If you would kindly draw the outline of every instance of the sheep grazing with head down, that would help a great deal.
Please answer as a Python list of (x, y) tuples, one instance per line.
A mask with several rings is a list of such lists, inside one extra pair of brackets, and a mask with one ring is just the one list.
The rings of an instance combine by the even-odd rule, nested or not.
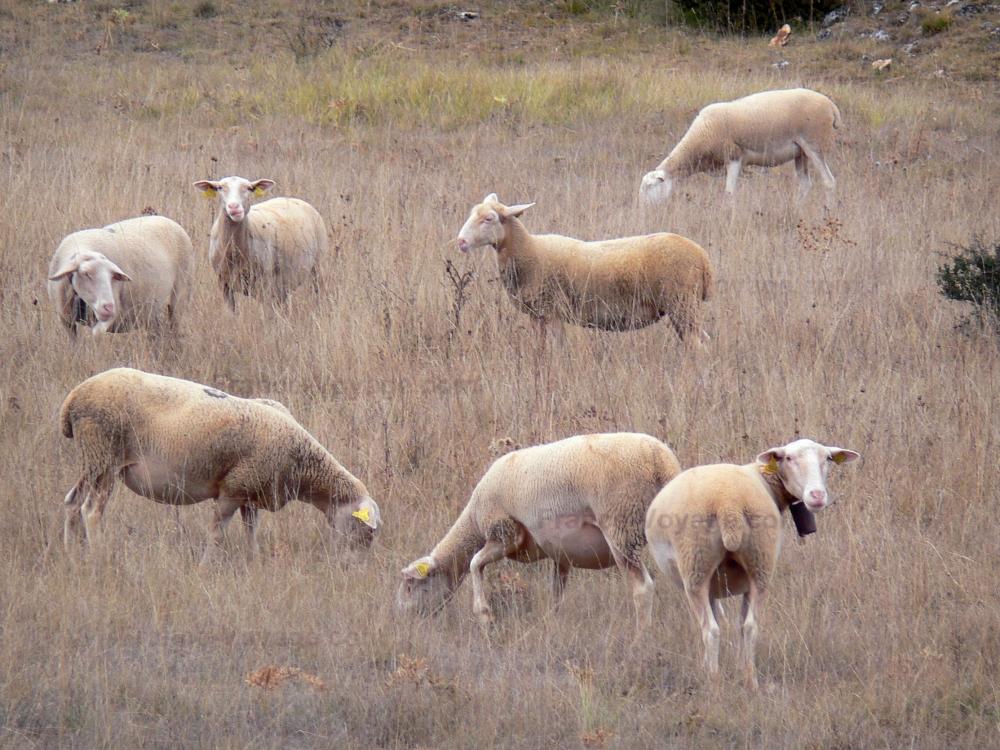
[(456, 522), (429, 554), (404, 567), (396, 601), (400, 609), (425, 614), (438, 610), (450, 598), (468, 572), (472, 578), (474, 612), (485, 623), (493, 619), (483, 585), (483, 570), (487, 564), (506, 558), (528, 563), (547, 558), (554, 561), (553, 591), (559, 599), (571, 568), (603, 569), (616, 564), (627, 576), (635, 603), (637, 627), (646, 627), (651, 621), (653, 583), (640, 558), (645, 541), (642, 525), (647, 505), (665, 483), (678, 474), (681, 468), (671, 449), (650, 435), (630, 433), (580, 435), (545, 445), (516, 450), (496, 460), (477, 485)]
[(531, 235), (518, 218), (534, 204), (505, 206), (494, 192), (473, 208), (457, 239), (463, 253), (479, 247), (494, 247), (503, 285), (516, 306), (542, 325), (565, 322), (608, 331), (624, 331), (642, 328), (668, 316), (681, 340), (698, 332), (699, 305), (710, 297), (713, 289), (713, 268), (705, 250), (690, 240), (676, 234), (662, 233), (601, 241), (587, 242), (559, 235)]
[[(353, 476), (277, 402), (266, 399), (242, 399), (201, 384), (120, 367), (95, 375), (73, 389), (62, 404), (60, 419), (63, 434), (76, 442), (82, 461), (81, 477), (66, 496), (65, 542), (68, 546), (74, 538), (96, 540), (104, 509), (118, 478), (137, 494), (165, 504), (188, 505), (215, 498), (212, 538), (216, 546), (222, 542), (224, 528), (239, 509), (254, 553), (257, 549), (255, 534), (259, 509), (277, 511), (294, 498), (311, 504), (324, 513), (331, 527), (355, 546), (370, 546), (381, 519), (379, 509), (362, 482)], [(206, 556), (215, 548), (210, 543)]]
[(318, 265), (328, 246), (326, 228), (322, 218), (313, 206), (302, 200), (294, 198), (274, 198), (251, 206), (251, 198), (261, 196), (275, 184), (272, 179), (249, 180), (234, 176), (216, 180), (198, 180), (193, 185), (211, 199), (219, 199), (219, 210), (211, 231), (209, 258), (230, 308), (235, 311), (237, 293), (285, 305), (291, 292), (310, 279), (315, 291), (319, 290)]
[(718, 599), (742, 593), (742, 633), (747, 685), (757, 687), (754, 656), (759, 614), (764, 605), (776, 565), (781, 536), (780, 515), (791, 506), (801, 503), (808, 515), (833, 503), (825, 485), (829, 466), (857, 460), (859, 453), (802, 439), (761, 453), (755, 462), (747, 465), (718, 464), (694, 467), (684, 471), (663, 488), (650, 505), (646, 517), (645, 534), (659, 569), (680, 576), (691, 610), (703, 636), (705, 666), (711, 677), (717, 676), (719, 646)]
[(833, 147), (835, 129), (841, 126), (841, 115), (835, 103), (824, 95), (808, 89), (799, 88), (761, 92), (732, 101), (711, 104), (701, 110), (683, 137), (658, 167), (644, 176), (640, 188), (640, 198), (647, 203), (665, 202), (670, 196), (676, 180), (694, 173), (727, 168), (726, 193), (733, 194), (743, 165), (772, 167), (794, 160), (799, 182), (799, 196), (803, 198), (810, 188), (809, 163), (815, 168), (827, 189), (832, 192), (836, 183), (826, 161), (826, 155)]
[(178, 318), (190, 295), (194, 271), (194, 255), (191, 241), (184, 229), (174, 221), (159, 215), (129, 219), (100, 228), (77, 231), (64, 238), (54, 253), (49, 266), (48, 294), (71, 338), (75, 337), (77, 323), (91, 326), (93, 335), (144, 328), (156, 333), (165, 326), (176, 332)]

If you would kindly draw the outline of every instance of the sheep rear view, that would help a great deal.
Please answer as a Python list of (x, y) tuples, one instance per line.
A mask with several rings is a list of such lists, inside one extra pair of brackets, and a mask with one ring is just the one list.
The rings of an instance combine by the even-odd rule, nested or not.
[(714, 678), (718, 672), (720, 598), (742, 594), (742, 634), (747, 686), (757, 687), (754, 654), (760, 612), (765, 604), (780, 547), (781, 514), (792, 505), (802, 503), (809, 513), (828, 507), (832, 501), (825, 486), (829, 466), (855, 460), (860, 456), (854, 451), (826, 446), (804, 439), (760, 453), (756, 462), (747, 465), (719, 464), (694, 467), (684, 471), (663, 488), (650, 505), (646, 516), (645, 533), (658, 568), (681, 579), (694, 619), (701, 629), (706, 670)]
[(705, 251), (693, 241), (675, 234), (665, 233), (589, 242), (558, 235), (531, 235), (518, 217), (533, 204), (508, 206), (501, 203), (494, 192), (473, 208), (457, 239), (463, 253), (479, 247), (494, 247), (503, 286), (517, 307), (544, 325), (552, 320), (608, 331), (633, 331), (668, 317), (681, 340), (698, 331), (700, 304), (710, 298), (714, 284), (713, 266)]
[(201, 384), (120, 367), (95, 375), (73, 389), (62, 404), (60, 419), (63, 434), (76, 442), (82, 463), (81, 477), (66, 496), (65, 544), (76, 538), (97, 540), (105, 507), (118, 478), (134, 493), (164, 504), (185, 505), (216, 499), (211, 538), (218, 546), (228, 521), (240, 509), (254, 553), (258, 510), (278, 511), (293, 498), (308, 502), (325, 514), (330, 525), (354, 544), (368, 546), (380, 520), (380, 511), (362, 483), (352, 475), (296, 421), (282, 404), (265, 399), (243, 399)]
[(615, 433), (576, 436), (552, 443), (514, 451), (496, 460), (477, 485), (461, 515), (431, 553), (404, 567), (396, 602), (401, 609), (426, 613), (442, 607), (468, 573), (472, 580), (474, 613), (487, 623), (493, 618), (484, 589), (483, 570), (487, 565), (505, 558), (527, 563), (549, 558), (554, 561), (553, 592), (559, 600), (571, 568), (599, 569), (617, 565), (627, 577), (635, 603), (637, 627), (645, 627), (651, 620), (652, 582), (640, 558), (645, 541), (642, 524), (646, 508), (660, 488), (681, 470), (675, 455), (665, 444), (647, 434)]
[(649, 203), (663, 202), (669, 198), (676, 180), (694, 173), (727, 168), (726, 193), (734, 194), (741, 169), (746, 165), (772, 167), (794, 160), (799, 182), (799, 198), (805, 197), (810, 188), (809, 165), (815, 168), (828, 191), (835, 189), (836, 181), (825, 159), (834, 144), (834, 130), (841, 126), (841, 115), (835, 103), (824, 95), (808, 89), (799, 88), (761, 92), (731, 101), (711, 104), (701, 110), (679, 142), (657, 168), (644, 176), (640, 188), (640, 198)]
[(121, 332), (142, 328), (158, 333), (165, 326), (176, 333), (178, 318), (190, 297), (194, 272), (194, 254), (191, 241), (184, 229), (174, 221), (162, 216), (145, 216), (122, 221), (97, 229), (80, 230), (65, 237), (52, 255), (48, 276), (48, 294), (71, 338), (75, 337), (77, 323), (91, 326), (93, 335)]

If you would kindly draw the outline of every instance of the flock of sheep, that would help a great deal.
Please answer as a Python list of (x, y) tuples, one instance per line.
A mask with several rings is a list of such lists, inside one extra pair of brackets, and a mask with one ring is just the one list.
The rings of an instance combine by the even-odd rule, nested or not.
[[(754, 649), (759, 611), (767, 596), (779, 548), (781, 514), (789, 508), (801, 536), (816, 530), (811, 514), (831, 504), (825, 481), (830, 466), (859, 458), (856, 452), (803, 439), (764, 451), (749, 465), (715, 464), (683, 470), (670, 448), (649, 434), (589, 434), (511, 452), (496, 461), (477, 484), (466, 507), (435, 548), (403, 568), (396, 601), (401, 610), (430, 614), (444, 605), (468, 573), (472, 581), (474, 613), (486, 623), (493, 619), (484, 589), (484, 566), (501, 559), (554, 561), (553, 592), (559, 598), (571, 568), (621, 568), (632, 590), (638, 629), (652, 624), (652, 581), (641, 557), (647, 542), (659, 568), (679, 579), (702, 634), (706, 669), (718, 674), (719, 598), (742, 594), (742, 633), (747, 684), (755, 686)], [(68, 394), (60, 412), (61, 433), (75, 441), (82, 460), (81, 476), (66, 496), (65, 543), (99, 538), (103, 512), (118, 478), (134, 493), (175, 506), (215, 499), (209, 555), (219, 547), (225, 527), (239, 509), (253, 550), (259, 509), (276, 511), (295, 498), (312, 504), (325, 515), (338, 540), (368, 548), (382, 523), (381, 510), (366, 488), (275, 400), (239, 398), (203, 384), (119, 367), (87, 379)], [(635, 330), (668, 316), (680, 339), (703, 339), (699, 311), (713, 289), (713, 269), (705, 250), (685, 237), (664, 233), (594, 242), (528, 232), (520, 218), (532, 204), (507, 206), (492, 193), (473, 208), (458, 237), (460, 251), (493, 246), (503, 285), (516, 306), (541, 325), (567, 323), (609, 331)], [(157, 334), (174, 329), (191, 287), (195, 254), (186, 231), (170, 219), (152, 215), (68, 235), (56, 249), (49, 270), (49, 294), (71, 337), (81, 323), (97, 334), (143, 328)], [(835, 184), (825, 159), (841, 114), (827, 97), (807, 89), (765, 92), (704, 108), (663, 163), (643, 178), (639, 194), (651, 203), (668, 198), (674, 181), (692, 172), (726, 166), (730, 194), (743, 164), (772, 166), (794, 160), (802, 195), (808, 189), (810, 162), (830, 189)], [(194, 183), (220, 206), (210, 237), (210, 260), (228, 304), (235, 311), (237, 294), (285, 304), (291, 292), (309, 281), (317, 288), (318, 264), (327, 249), (327, 232), (321, 215), (305, 201), (279, 197), (250, 206), (274, 181), (229, 177)]]

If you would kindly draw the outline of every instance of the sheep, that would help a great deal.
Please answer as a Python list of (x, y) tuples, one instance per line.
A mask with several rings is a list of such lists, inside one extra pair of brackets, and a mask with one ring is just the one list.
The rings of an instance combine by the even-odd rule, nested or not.
[(799, 181), (799, 199), (804, 198), (810, 189), (809, 162), (817, 170), (827, 190), (832, 193), (836, 183), (824, 157), (834, 144), (834, 129), (841, 128), (842, 120), (839, 110), (832, 100), (822, 94), (808, 89), (799, 88), (761, 92), (732, 101), (710, 104), (701, 110), (681, 140), (655, 170), (643, 176), (640, 188), (640, 198), (647, 203), (665, 202), (670, 196), (675, 180), (693, 173), (718, 169), (725, 166), (727, 170), (726, 192), (733, 195), (741, 169), (746, 164), (771, 167), (793, 160)]
[(190, 296), (195, 263), (191, 240), (183, 228), (172, 220), (159, 216), (146, 216), (126, 220), (100, 228), (80, 230), (65, 237), (52, 255), (48, 275), (48, 294), (71, 338), (76, 338), (76, 323), (92, 326), (93, 335), (143, 328), (159, 333), (165, 323), (176, 333), (178, 315)]
[(747, 687), (758, 687), (753, 655), (758, 632), (758, 615), (766, 600), (780, 547), (780, 517), (787, 507), (804, 504), (805, 529), (796, 521), (802, 535), (810, 532), (811, 514), (833, 503), (825, 485), (829, 466), (856, 460), (860, 454), (850, 450), (824, 446), (807, 438), (759, 453), (755, 462), (747, 465), (717, 464), (689, 468), (667, 484), (651, 503), (646, 516), (645, 533), (655, 561), (662, 572), (673, 574), (683, 585), (693, 615), (701, 630), (704, 647), (704, 664), (711, 678), (717, 677), (719, 645), (718, 598), (742, 594), (742, 637)]
[(224, 528), (238, 509), (241, 513), (253, 555), (259, 552), (255, 534), (259, 509), (277, 511), (295, 497), (323, 511), (333, 531), (341, 533), (354, 547), (368, 547), (381, 523), (381, 512), (363, 484), (348, 471), (277, 402), (266, 399), (243, 399), (198, 383), (119, 367), (96, 375), (75, 386), (62, 404), (60, 419), (62, 433), (76, 443), (82, 462), (81, 476), (65, 497), (64, 543), (69, 547), (75, 538), (98, 543), (104, 509), (118, 478), (134, 493), (161, 503), (184, 506), (215, 498), (215, 509), (206, 559), (222, 543)]
[(506, 558), (529, 563), (548, 558), (554, 560), (553, 593), (558, 603), (571, 568), (603, 569), (616, 564), (627, 577), (635, 604), (637, 628), (647, 627), (651, 622), (653, 583), (640, 557), (645, 543), (642, 524), (646, 507), (662, 486), (681, 471), (672, 450), (652, 436), (634, 433), (582, 435), (510, 452), (495, 461), (479, 482), (457, 520), (431, 552), (402, 568), (396, 606), (402, 611), (427, 614), (443, 607), (468, 573), (472, 578), (474, 614), (486, 625), (494, 619), (484, 591), (483, 570), (487, 564)]
[(711, 261), (701, 246), (677, 234), (663, 233), (593, 242), (587, 242), (558, 235), (531, 235), (518, 219), (532, 204), (505, 206), (493, 192), (473, 208), (458, 236), (458, 248), (465, 253), (477, 247), (494, 247), (502, 283), (516, 306), (539, 323), (542, 333), (549, 321), (564, 322), (607, 331), (622, 331), (639, 329), (668, 316), (682, 342), (698, 326), (698, 303), (709, 299), (715, 282)]
[(325, 223), (315, 208), (305, 201), (294, 198), (273, 198), (250, 207), (251, 198), (261, 196), (275, 184), (271, 179), (248, 180), (234, 175), (220, 180), (198, 180), (194, 184), (209, 200), (218, 196), (219, 211), (211, 230), (209, 258), (230, 309), (236, 311), (236, 292), (263, 300), (275, 298), (284, 307), (291, 292), (309, 280), (317, 294), (319, 290), (318, 264), (327, 251), (328, 241)]

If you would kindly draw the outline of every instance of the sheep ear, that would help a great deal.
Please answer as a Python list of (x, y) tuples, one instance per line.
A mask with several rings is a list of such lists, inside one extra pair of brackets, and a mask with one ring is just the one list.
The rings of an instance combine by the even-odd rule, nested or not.
[(215, 198), (217, 191), (220, 187), (219, 183), (209, 180), (199, 180), (193, 183), (194, 188), (201, 190), (203, 194), (206, 198)]
[(276, 183), (270, 179), (260, 179), (251, 183), (251, 190), (255, 196), (259, 197), (272, 188)]
[(834, 447), (829, 447), (830, 455), (831, 460), (838, 464), (850, 462), (860, 458), (860, 454), (851, 450)]
[(778, 474), (778, 460), (784, 456), (784, 450), (780, 448), (773, 448), (759, 454), (756, 459), (758, 463), (763, 465), (761, 471), (766, 474)]
[(115, 264), (109, 260), (106, 261), (113, 280), (120, 281), (132, 281), (131, 277), (127, 274)]
[(351, 515), (359, 520), (367, 526), (373, 529), (377, 529), (381, 521), (380, 511), (375, 501), (367, 496), (359, 505), (358, 510), (353, 511)]
[(534, 206), (534, 202), (526, 204), (521, 204), (507, 207), (504, 213), (508, 216), (517, 217), (524, 213), (528, 209)]
[(420, 580), (428, 577), (437, 568), (437, 564), (433, 557), (427, 556), (416, 560), (401, 571), (404, 578), (415, 580)]
[(77, 259), (73, 258), (65, 262), (55, 274), (49, 277), (49, 281), (58, 281), (71, 275), (77, 271), (79, 267), (79, 263)]
[(496, 193), (495, 192), (489, 194), (484, 198), (482, 202), (485, 203), (491, 202), (496, 203), (500, 202)]

